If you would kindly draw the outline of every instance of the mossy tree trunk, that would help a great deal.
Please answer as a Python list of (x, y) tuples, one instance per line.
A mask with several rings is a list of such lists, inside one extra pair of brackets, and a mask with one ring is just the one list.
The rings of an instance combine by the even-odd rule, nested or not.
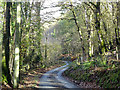
[(115, 27), (114, 31), (115, 33), (116, 47), (116, 59), (119, 60), (119, 50), (120, 48), (119, 43), (120, 45), (119, 39), (119, 35), (120, 21), (120, 10), (119, 12), (120, 8), (120, 5), (119, 7), (120, 3), (120, 2), (117, 2), (117, 10), (115, 14), (115, 7), (112, 3), (112, 15), (113, 23)]
[(11, 79), (10, 71), (9, 67), (10, 53), (10, 49), (9, 45), (10, 41), (10, 19), (11, 15), (10, 14), (11, 2), (7, 2), (5, 5), (5, 10), (6, 8), (5, 15), (5, 21), (4, 25), (5, 23), (4, 27), (5, 26), (4, 30), (3, 34), (4, 32), (3, 37), (3, 42), (5, 50), (5, 57), (6, 69), (3, 70), (5, 71), (3, 71), (7, 79), (9, 85), (12, 86)]
[(116, 15), (117, 21), (117, 28), (115, 28), (115, 32), (116, 40), (116, 59), (119, 60), (119, 56), (120, 44), (120, 39), (119, 35), (120, 23), (120, 1), (118, 2), (117, 3), (117, 17)]
[(73, 8), (72, 2), (70, 2), (71, 4), (70, 6), (72, 7), (70, 9), (73, 15), (74, 21), (77, 28), (77, 32), (78, 32), (81, 44), (82, 51), (81, 60), (81, 61), (85, 60), (85, 56), (86, 56), (84, 44), (83, 39), (82, 32), (78, 23), (76, 14), (74, 10), (74, 6)]
[[(0, 13), (0, 23), (1, 22), (1, 23), (0, 24), (0, 52), (2, 52), (2, 47), (3, 34), (2, 30), (5, 28), (3, 28), (3, 24), (2, 20), (3, 20), (3, 9), (2, 11), (1, 9), (2, 13)], [(2, 53), (0, 55), (0, 90), (2, 87), (1, 88), (2, 83)], [(0, 5), (4, 4), (0, 2)], [(0, 6), (0, 8), (3, 8), (3, 6)]]
[(92, 19), (91, 15), (87, 12), (86, 7), (84, 7), (85, 13), (85, 24), (87, 29), (88, 35), (88, 39), (87, 37), (88, 43), (88, 60), (91, 59), (92, 55), (93, 57), (93, 46), (92, 42), (91, 37), (93, 37), (93, 30), (91, 30), (91, 26), (92, 28), (91, 23), (91, 19)]
[(20, 41), (19, 38), (20, 24), (21, 19), (20, 16), (21, 18), (20, 12), (21, 10), (20, 3), (17, 3), (17, 19), (16, 24), (15, 37), (15, 53), (14, 66), (14, 74), (13, 83), (13, 87), (16, 88), (18, 87), (19, 75), (19, 51), (20, 53), (19, 46)]
[[(107, 51), (106, 44), (105, 46), (105, 41), (103, 37), (102, 31), (100, 27), (100, 18), (101, 14), (100, 9), (100, 0), (97, 0), (96, 4), (92, 2), (89, 3), (95, 8), (93, 9), (92, 9), (94, 13), (95, 17), (95, 28), (97, 33), (98, 39), (98, 47), (99, 53), (104, 55), (105, 51)], [(86, 5), (91, 6), (89, 4)]]

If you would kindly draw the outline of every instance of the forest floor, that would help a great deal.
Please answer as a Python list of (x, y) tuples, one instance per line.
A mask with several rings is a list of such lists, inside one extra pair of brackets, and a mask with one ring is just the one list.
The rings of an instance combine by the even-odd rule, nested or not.
[[(39, 88), (39, 84), (41, 76), (48, 71), (53, 69), (64, 65), (64, 62), (61, 62), (60, 60), (60, 62), (54, 65), (47, 68), (38, 68), (32, 69), (27, 72), (25, 72), (19, 75), (21, 75), (21, 80), (19, 86), (19, 88), (23, 88), (31, 90), (29, 89), (32, 89)], [(10, 88), (9, 85), (5, 84), (7, 85), (3, 84), (5, 85), (2, 85), (2, 89), (6, 89)]]

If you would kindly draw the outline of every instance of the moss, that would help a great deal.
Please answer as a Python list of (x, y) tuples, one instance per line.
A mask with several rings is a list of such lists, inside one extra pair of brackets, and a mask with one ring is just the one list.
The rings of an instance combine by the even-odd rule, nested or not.
[[(90, 82), (94, 81), (102, 87), (107, 88), (115, 88), (120, 87), (120, 68), (118, 69), (112, 68), (110, 67), (114, 67), (114, 65), (109, 65), (111, 66), (106, 65), (106, 61), (100, 61), (96, 60), (98, 61), (89, 61), (85, 62), (79, 66), (76, 67), (74, 64), (73, 67), (71, 65), (71, 69), (67, 70), (65, 73), (71, 77), (76, 80), (82, 81), (86, 81)], [(94, 72), (94, 65), (96, 64), (98, 65), (96, 66), (101, 66), (97, 68), (99, 69), (100, 68), (100, 70), (96, 70)], [(108, 68), (111, 68), (111, 69), (108, 70)], [(92, 74), (91, 72), (92, 70)]]
[(4, 82), (8, 83), (7, 78), (3, 73), (2, 78), (2, 82)]

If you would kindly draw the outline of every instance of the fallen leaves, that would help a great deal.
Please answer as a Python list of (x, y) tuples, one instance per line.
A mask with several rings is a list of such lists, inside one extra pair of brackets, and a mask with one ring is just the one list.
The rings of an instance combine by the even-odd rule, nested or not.
[(41, 76), (46, 72), (53, 69), (61, 66), (61, 64), (56, 64), (55, 66), (51, 66), (48, 68), (39, 68), (29, 71), (30, 72), (26, 74), (26, 73), (21, 74), (22, 76), (21, 75), (22, 79), (20, 82), (19, 87), (20, 88), (39, 88), (39, 84)]

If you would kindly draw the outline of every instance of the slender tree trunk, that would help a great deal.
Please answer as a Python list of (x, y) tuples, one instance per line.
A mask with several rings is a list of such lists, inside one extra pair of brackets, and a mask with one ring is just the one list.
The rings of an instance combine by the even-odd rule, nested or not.
[(37, 9), (37, 13), (38, 25), (37, 24), (38, 32), (38, 37), (39, 35), (38, 40), (39, 38), (38, 43), (38, 48), (37, 46), (38, 50), (38, 55), (41, 55), (41, 51), (40, 40), (41, 40), (40, 37), (41, 30), (40, 27), (41, 27), (40, 23), (41, 19), (40, 16), (41, 6), (41, 2), (37, 3), (39, 2), (36, 3)]
[(117, 28), (115, 30), (116, 42), (116, 59), (119, 60), (119, 56), (120, 46), (120, 39), (119, 35), (120, 23), (120, 1), (118, 2), (117, 3), (117, 18), (116, 16), (117, 20)]
[[(14, 52), (14, 47), (15, 49), (13, 42), (14, 42), (14, 38), (12, 33), (11, 35), (10, 44), (10, 50), (11, 48), (10, 55), (10, 62), (9, 60), (10, 66), (9, 64), (10, 70), (10, 74), (12, 75), (13, 70), (13, 66)], [(13, 19), (14, 14), (16, 17), (15, 13), (16, 15), (16, 11), (14, 9), (14, 5), (16, 5), (12, 3), (11, 10), (11, 20), (10, 25), (11, 23), (11, 28), (10, 28), (13, 33), (15, 29), (14, 30), (15, 25), (14, 27), (15, 24), (13, 24), (16, 19), (15, 16)]]
[(117, 27), (118, 31), (117, 33), (118, 35), (118, 43), (120, 46), (120, 35), (119, 37), (120, 33), (120, 0), (117, 4), (117, 25), (118, 29)]
[(104, 37), (105, 49), (106, 53), (108, 50), (109, 48), (110, 50), (110, 46), (107, 36), (108, 38), (108, 34), (107, 30), (108, 32), (107, 27), (105, 21), (103, 19), (103, 26), (105, 31), (106, 37), (105, 39)]
[(21, 27), (19, 41), (20, 39), (20, 67), (21, 69), (23, 64), (22, 55), (22, 46), (21, 48), (22, 42), (21, 44), (22, 41), (23, 29), (24, 18), (23, 15), (23, 4), (21, 2), (21, 22), (20, 27)]
[(119, 60), (119, 45), (117, 32), (117, 28), (115, 28), (115, 32), (116, 42), (116, 59)]
[[(3, 89), (1, 88), (2, 82), (2, 53), (0, 55), (0, 89)], [(2, 34), (2, 30), (0, 30), (0, 52), (2, 52)]]
[(97, 31), (98, 38), (99, 40), (98, 39), (99, 46), (99, 50), (100, 54), (102, 54), (101, 45), (101, 41), (102, 41), (99, 33), (100, 29), (100, 22), (99, 18), (100, 12), (100, 2), (97, 2), (95, 15), (95, 19), (96, 21), (95, 22), (96, 26), (95, 27)]
[(89, 53), (91, 59), (92, 57), (94, 52), (93, 48), (94, 50), (92, 39), (94, 36), (94, 30), (92, 25), (91, 24), (92, 18), (93, 20), (92, 15), (90, 15), (90, 21), (89, 19), (90, 25), (90, 30), (88, 39), (89, 41)]
[(6, 71), (4, 71), (5, 75), (6, 75), (7, 79), (9, 85), (12, 86), (11, 79), (10, 71), (9, 66), (10, 54), (10, 50), (9, 46), (10, 40), (9, 42), (10, 38), (10, 19), (11, 15), (10, 14), (11, 2), (7, 2), (6, 5), (6, 19), (5, 17), (6, 21), (6, 27), (4, 31), (4, 37), (3, 37), (5, 49), (5, 53), (6, 67)]
[(90, 18), (91, 20), (90, 15), (88, 15), (85, 7), (84, 6), (85, 13), (85, 17), (86, 27), (88, 31), (88, 60), (91, 59), (91, 58), (93, 54), (93, 47), (91, 46), (93, 46), (91, 42), (91, 39), (92, 35), (91, 37), (92, 30), (91, 29), (90, 20)]
[(45, 60), (47, 60), (47, 38), (46, 36), (46, 40), (45, 49)]
[(17, 7), (17, 19), (16, 24), (15, 37), (15, 54), (14, 67), (14, 75), (13, 84), (14, 88), (17, 88), (18, 87), (19, 75), (19, 51), (20, 53), (19, 48), (19, 42), (20, 44), (19, 38), (20, 24), (20, 20), (21, 22), (20, 17), (21, 17), (20, 12), (21, 10), (20, 3), (16, 3), (18, 4)]
[(104, 54), (105, 50), (106, 52), (105, 47), (106, 47), (105, 44), (103, 37), (102, 32), (100, 28), (100, 0), (98, 0), (96, 7), (95, 16), (95, 22), (96, 26), (95, 26), (97, 33), (98, 37), (99, 41), (98, 39), (99, 46), (99, 50), (100, 54)]
[[(3, 40), (3, 33), (2, 30), (4, 30), (4, 28), (3, 28), (3, 23), (0, 23), (1, 28), (0, 28), (0, 52), (2, 52), (2, 40)], [(1, 85), (2, 85), (2, 53), (0, 54), (0, 89), (2, 89)], [(3, 13), (0, 14), (1, 16), (0, 16), (0, 22), (2, 22), (2, 18), (3, 18)], [(1, 8), (3, 8), (2, 6)], [(1, 4), (1, 3), (0, 3)], [(3, 12), (3, 11), (2, 11)]]
[(29, 6), (29, 21), (28, 19), (29, 23), (29, 27), (28, 25), (29, 29), (28, 27), (29, 33), (29, 45), (28, 49), (29, 55), (31, 52), (31, 45), (30, 41), (31, 35), (30, 36), (31, 32), (30, 34), (31, 30), (31, 25), (30, 27), (31, 19), (31, 12), (33, 5), (34, 4), (30, 5)]
[[(120, 3), (119, 1), (117, 4), (117, 12), (115, 17), (115, 11), (113, 3), (112, 6), (112, 13), (113, 23), (115, 26), (115, 32), (116, 46), (116, 59), (119, 60), (119, 47), (120, 49), (119, 42), (119, 38), (118, 34), (119, 36), (118, 32), (119, 34), (120, 22), (119, 24), (120, 18), (119, 19), (120, 14), (119, 9), (120, 11), (120, 5), (119, 7)], [(116, 25), (115, 19), (117, 19), (117, 23)]]

